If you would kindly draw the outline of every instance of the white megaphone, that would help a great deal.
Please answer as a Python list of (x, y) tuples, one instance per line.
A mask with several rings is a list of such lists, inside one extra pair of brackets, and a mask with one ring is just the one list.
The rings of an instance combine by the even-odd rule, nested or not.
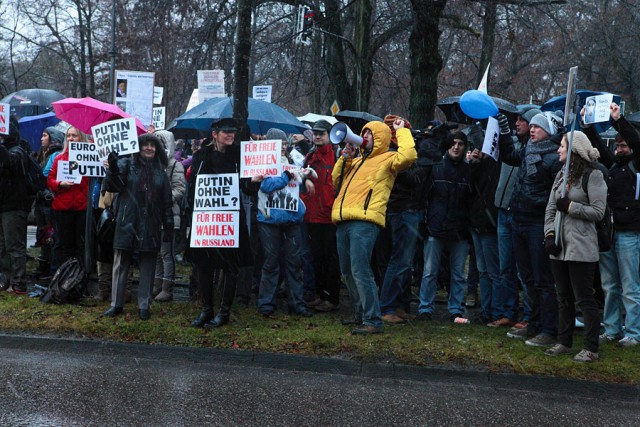
[(329, 134), (331, 143), (334, 144), (340, 144), (343, 142), (351, 144), (356, 147), (360, 147), (363, 143), (363, 138), (360, 136), (353, 133), (346, 123), (342, 122), (336, 122), (332, 127)]

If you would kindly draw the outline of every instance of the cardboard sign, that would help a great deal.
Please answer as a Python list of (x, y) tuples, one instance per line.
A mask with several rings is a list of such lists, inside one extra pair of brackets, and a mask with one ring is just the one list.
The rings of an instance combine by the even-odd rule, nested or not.
[(91, 129), (98, 156), (100, 160), (105, 160), (110, 152), (117, 152), (119, 156), (139, 152), (139, 147), (135, 119), (130, 118), (106, 122), (102, 124), (94, 126)]
[(610, 121), (609, 120), (610, 116), (610, 105), (613, 101), (613, 94), (604, 94), (595, 96), (587, 97), (585, 103), (585, 107), (584, 124), (590, 124)]
[(194, 211), (231, 210), (240, 210), (239, 178), (237, 174), (204, 174), (196, 176), (196, 186), (194, 198)]
[(262, 86), (253, 86), (253, 98), (259, 100), (271, 103), (272, 95), (272, 86), (270, 85), (266, 85)]
[(95, 177), (103, 177), (107, 174), (105, 169), (98, 153), (96, 144), (83, 142), (69, 142), (69, 160), (76, 163), (78, 174), (82, 176)]
[(239, 231), (240, 211), (200, 211), (193, 213), (193, 219), (191, 229), (190, 247), (197, 248), (235, 248), (239, 247)]
[(139, 119), (144, 126), (149, 126), (152, 122), (152, 112), (154, 96), (154, 85), (155, 73), (151, 72), (116, 70), (115, 101), (117, 106), (127, 113)]
[(265, 205), (266, 208), (274, 209), (278, 209), (296, 212), (298, 211), (298, 206), (300, 202), (299, 195), (299, 187), (298, 183), (294, 181), (290, 181), (287, 186), (279, 190), (271, 192), (267, 195), (267, 199)]
[(241, 151), (240, 178), (252, 177), (257, 175), (272, 176), (278, 176), (282, 173), (281, 154), (281, 149), (282, 141), (278, 140), (267, 140), (263, 141), (245, 141), (241, 142)]
[(0, 103), (0, 134), (9, 135), (10, 119), (10, 104)]
[(482, 152), (491, 156), (494, 160), (498, 161), (499, 155), (499, 143), (500, 129), (498, 121), (494, 117), (489, 117), (488, 120), (482, 150)]
[(78, 166), (76, 162), (64, 161), (58, 161), (56, 180), (61, 182), (63, 181), (72, 182), (77, 184), (81, 182), (82, 176), (78, 174)]
[(166, 111), (165, 107), (155, 107), (157, 108), (153, 108), (153, 126), (154, 126), (156, 130), (161, 130), (165, 129), (165, 111)]

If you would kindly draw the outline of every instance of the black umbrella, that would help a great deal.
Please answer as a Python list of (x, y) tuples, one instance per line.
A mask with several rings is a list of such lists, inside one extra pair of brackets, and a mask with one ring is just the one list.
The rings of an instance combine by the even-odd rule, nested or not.
[(373, 121), (383, 121), (383, 119), (379, 117), (366, 112), (353, 111), (349, 110), (344, 110), (333, 116), (339, 121), (346, 123), (353, 132), (355, 134), (359, 135), (362, 129), (368, 122)]
[(10, 113), (19, 117), (24, 117), (44, 114), (53, 110), (51, 103), (66, 98), (65, 96), (54, 90), (44, 89), (24, 89), (8, 95), (0, 101), (0, 103), (5, 103), (10, 105)]
[[(443, 112), (446, 118), (446, 121), (464, 124), (472, 124), (478, 121), (466, 116), (462, 111), (460, 107), (460, 96), (452, 96), (437, 102), (436, 106)], [(518, 110), (517, 106), (501, 98), (491, 97), (501, 113), (503, 113), (508, 119), (511, 124), (514, 124), (518, 114)]]

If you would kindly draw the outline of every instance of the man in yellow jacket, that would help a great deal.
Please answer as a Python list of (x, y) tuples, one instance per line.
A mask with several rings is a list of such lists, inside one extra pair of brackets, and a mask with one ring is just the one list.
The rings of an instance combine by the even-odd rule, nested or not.
[(354, 308), (354, 320), (348, 320), (342, 323), (359, 325), (351, 333), (363, 335), (383, 332), (378, 293), (370, 263), (373, 248), (379, 232), (385, 225), (386, 207), (397, 173), (410, 167), (417, 158), (414, 141), (409, 130), (404, 127), (404, 120), (399, 118), (393, 124), (398, 142), (398, 151), (389, 151), (392, 133), (389, 126), (382, 122), (373, 121), (364, 126), (361, 133), (363, 142), (359, 150), (361, 155), (356, 157), (356, 148), (348, 143), (341, 156), (336, 162), (332, 173), (333, 185), (339, 190), (332, 209), (332, 220), (337, 226), (337, 245), (341, 274), (349, 292)]

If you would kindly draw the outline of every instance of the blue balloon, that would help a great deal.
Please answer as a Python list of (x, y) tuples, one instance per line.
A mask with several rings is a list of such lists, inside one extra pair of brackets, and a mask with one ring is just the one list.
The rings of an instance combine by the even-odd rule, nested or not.
[(469, 90), (462, 95), (459, 102), (462, 110), (464, 114), (474, 119), (480, 120), (497, 115), (499, 111), (495, 103), (490, 96), (483, 92), (478, 90)]

